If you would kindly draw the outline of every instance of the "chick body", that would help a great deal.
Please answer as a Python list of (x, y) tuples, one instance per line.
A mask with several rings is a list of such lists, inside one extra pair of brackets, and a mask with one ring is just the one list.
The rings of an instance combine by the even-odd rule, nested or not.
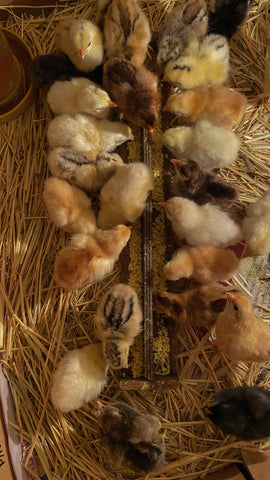
[(111, 230), (97, 230), (91, 235), (77, 234), (73, 236), (69, 245), (61, 250), (56, 258), (54, 269), (54, 278), (57, 285), (64, 288), (71, 289), (79, 288), (89, 283), (99, 282), (108, 274), (112, 272), (115, 262), (117, 261), (121, 251), (129, 240), (130, 234), (130, 228), (123, 225), (119, 225)]
[(236, 160), (240, 145), (240, 141), (236, 134), (222, 127), (217, 127), (205, 120), (201, 120), (196, 123), (194, 127), (180, 127), (170, 128), (165, 131), (162, 136), (162, 142), (172, 153), (176, 158), (189, 157), (195, 160), (207, 169), (224, 167), (229, 165)]
[(270, 360), (270, 330), (269, 325), (262, 320), (256, 317), (250, 302), (248, 298), (240, 293), (235, 294), (227, 294), (228, 300), (224, 311), (218, 317), (216, 325), (216, 341), (219, 349), (233, 361), (244, 361), (265, 362)]
[(72, 234), (77, 233), (91, 234), (95, 232), (97, 228), (95, 214), (91, 207), (91, 200), (83, 191), (76, 187), (71, 185), (66, 181), (58, 178), (50, 177), (45, 181), (43, 195), (43, 199), (49, 216), (54, 224), (58, 227)]
[(205, 246), (195, 247), (185, 246), (175, 252), (171, 260), (165, 265), (162, 273), (163, 277), (169, 280), (175, 281), (181, 278), (192, 278), (200, 283), (205, 284), (222, 280), (230, 280), (234, 274), (239, 264), (239, 260), (232, 250), (226, 249), (216, 248), (209, 246)]
[(77, 186), (89, 192), (97, 192), (109, 179), (115, 171), (117, 166), (122, 165), (123, 161), (119, 155), (115, 153), (101, 153), (97, 156), (96, 161), (89, 161), (89, 159), (79, 152), (67, 149), (63, 147), (59, 147), (50, 151), (47, 160), (50, 171), (55, 177), (64, 179)]
[(252, 204), (249, 205), (246, 211), (246, 215), (242, 223), (242, 226), (244, 237), (246, 244), (244, 252), (244, 257), (261, 255), (270, 251), (270, 189), (262, 195), (262, 197)]
[(153, 188), (153, 176), (151, 170), (145, 165), (141, 163), (133, 163), (131, 164), (125, 164), (117, 168), (115, 173), (110, 179), (102, 188), (100, 194), (100, 209), (98, 215), (98, 223), (99, 227), (104, 229), (113, 227), (118, 224), (123, 224), (136, 221), (143, 212), (148, 194)]
[(50, 107), (53, 112), (58, 115), (65, 114), (74, 114), (78, 113), (85, 114), (89, 114), (101, 119), (108, 117), (111, 106), (116, 106), (110, 99), (106, 91), (93, 82), (83, 77), (79, 77), (66, 81), (56, 81), (51, 87), (47, 95), (47, 99)]
[(242, 118), (247, 106), (247, 100), (245, 96), (238, 92), (223, 86), (216, 86), (208, 88), (201, 88), (171, 95), (168, 99), (164, 109), (169, 111), (192, 122), (199, 120), (206, 120), (218, 126), (230, 129), (241, 121)]
[(57, 48), (67, 54), (71, 61), (79, 71), (88, 72), (93, 70), (102, 63), (103, 59), (104, 51), (103, 47), (102, 34), (99, 28), (95, 24), (88, 20), (82, 19), (77, 20), (73, 19), (66, 19), (56, 26), (56, 44)]
[(172, 222), (172, 227), (175, 232), (178, 239), (181, 240), (185, 239), (189, 245), (210, 245), (216, 247), (224, 247), (241, 240), (241, 231), (239, 226), (223, 211), (216, 206), (209, 203), (200, 206), (191, 200), (181, 197), (174, 197), (163, 203), (168, 219)]
[(148, 473), (157, 471), (163, 466), (165, 459), (165, 447), (164, 442), (159, 433), (160, 427), (160, 423), (157, 417), (145, 413), (141, 413), (129, 406), (120, 402), (116, 402), (101, 408), (98, 418), (103, 441), (104, 441), (117, 464), (128, 468), (143, 475)]
[(68, 352), (60, 361), (53, 376), (51, 392), (51, 400), (55, 408), (60, 410), (65, 413), (82, 407), (84, 404), (96, 399), (106, 384), (107, 374), (107, 364), (102, 351), (102, 343), (88, 345), (82, 348)]

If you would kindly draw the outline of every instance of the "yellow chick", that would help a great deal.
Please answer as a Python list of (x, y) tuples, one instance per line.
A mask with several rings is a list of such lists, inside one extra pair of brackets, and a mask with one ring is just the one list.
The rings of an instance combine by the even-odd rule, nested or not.
[(171, 197), (168, 201), (159, 203), (165, 208), (167, 217), (171, 221), (173, 230), (179, 240), (185, 239), (189, 245), (210, 245), (216, 247), (224, 247), (239, 241), (242, 235), (240, 227), (230, 218), (226, 212), (220, 210), (218, 206), (209, 203), (202, 205), (197, 205), (194, 201), (181, 197)]
[(58, 115), (65, 114), (73, 114), (78, 113), (85, 114), (89, 114), (101, 119), (108, 117), (111, 107), (116, 107), (117, 105), (111, 101), (107, 92), (98, 85), (84, 77), (75, 77), (68, 81), (56, 81), (50, 88), (47, 95), (47, 99), (50, 107), (53, 112)]
[(65, 413), (80, 408), (85, 404), (96, 399), (106, 385), (107, 377), (108, 364), (103, 354), (102, 347), (102, 343), (88, 345), (78, 350), (69, 351), (60, 361), (52, 378), (52, 386), (50, 395), (53, 406), (57, 409)]
[(249, 205), (246, 211), (246, 215), (242, 223), (242, 227), (245, 241), (246, 244), (244, 252), (244, 257), (255, 256), (261, 255), (270, 251), (270, 190), (268, 190), (254, 203)]
[(114, 173), (118, 165), (123, 165), (123, 159), (116, 153), (101, 153), (97, 156), (96, 161), (90, 162), (87, 157), (80, 153), (63, 147), (59, 147), (50, 151), (47, 158), (49, 169), (53, 176), (64, 179), (88, 192), (97, 192), (109, 179)]
[(110, 152), (126, 141), (134, 138), (130, 129), (125, 123), (119, 122), (113, 122), (106, 119), (96, 119), (94, 116), (77, 114), (73, 115), (66, 114), (55, 117), (49, 124), (47, 134), (48, 141), (51, 148), (64, 147), (83, 153), (90, 161), (94, 161), (101, 152)]
[(76, 233), (93, 234), (97, 228), (95, 214), (91, 207), (91, 199), (80, 189), (69, 184), (66, 180), (51, 177), (46, 180), (45, 181), (44, 185), (43, 198), (49, 217), (56, 226), (72, 234)]
[(98, 222), (99, 228), (107, 229), (119, 224), (123, 224), (136, 221), (143, 212), (146, 200), (150, 192), (153, 188), (153, 175), (149, 167), (141, 163), (132, 163), (117, 167), (115, 174), (110, 179), (102, 188), (100, 194), (100, 209), (98, 215)]
[(239, 260), (236, 256), (233, 251), (229, 249), (215, 248), (211, 246), (202, 246), (196, 247), (184, 246), (183, 248), (176, 250), (172, 258), (164, 267), (162, 275), (166, 279), (174, 281), (178, 280), (180, 278), (192, 278), (198, 282), (203, 284), (207, 284), (212, 282), (231, 279), (237, 269), (239, 264)]
[(158, 46), (157, 64), (160, 70), (164, 69), (168, 63), (174, 61), (180, 57), (190, 41), (193, 39), (201, 40), (206, 35), (208, 23), (207, 5), (204, 0), (188, 0), (183, 4), (177, 5), (168, 16), (164, 27), (160, 35)]
[(143, 65), (146, 56), (148, 45), (151, 39), (151, 32), (148, 20), (146, 16), (143, 12), (137, 0), (112, 0), (109, 6), (105, 17), (104, 26), (104, 31), (106, 58), (109, 59), (116, 57), (130, 61), (134, 65), (139, 66)]
[(250, 302), (246, 296), (240, 293), (233, 294), (231, 293), (226, 293), (227, 297), (227, 304), (224, 311), (218, 316), (216, 326), (216, 341), (219, 349), (233, 361), (260, 362), (265, 362), (270, 360), (270, 326), (262, 320), (256, 317)]
[(98, 282), (104, 279), (106, 275), (112, 272), (115, 262), (118, 260), (120, 253), (127, 243), (130, 237), (131, 232), (131, 228), (123, 225), (119, 225), (111, 230), (96, 230), (92, 235), (78, 234), (74, 235), (71, 240), (69, 245), (61, 250), (56, 258), (54, 269), (54, 278), (57, 285), (64, 288), (69, 289), (79, 288), (87, 284)]
[(99, 28), (95, 24), (88, 20), (82, 19), (66, 19), (56, 26), (56, 46), (59, 50), (64, 52), (79, 71), (88, 72), (93, 70), (102, 63), (103, 59), (104, 51), (103, 47), (102, 34)]
[(168, 99), (163, 111), (168, 111), (189, 121), (194, 122), (198, 120), (206, 120), (217, 126), (231, 129), (240, 122), (245, 112), (247, 105), (247, 100), (245, 96), (238, 92), (223, 86), (215, 86), (208, 88), (201, 88), (171, 95)]
[(116, 369), (128, 367), (128, 359), (130, 346), (133, 344), (135, 338), (140, 332), (142, 328), (142, 321), (143, 319), (141, 307), (135, 290), (130, 286), (123, 284), (117, 284), (109, 289), (109, 290), (102, 298), (95, 316), (96, 332), (97, 336), (103, 343), (103, 349), (104, 355), (111, 367)]
[(176, 158), (189, 157), (195, 160), (206, 169), (219, 168), (228, 166), (236, 160), (240, 146), (240, 140), (236, 134), (222, 127), (217, 127), (211, 123), (205, 120), (200, 120), (192, 127), (180, 127), (170, 128), (165, 131), (161, 138), (162, 143), (169, 149)]
[(227, 79), (229, 72), (229, 47), (227, 39), (220, 35), (212, 34), (205, 37), (201, 43), (196, 40), (192, 40), (184, 52), (183, 56), (181, 56), (176, 60), (167, 64), (164, 74), (164, 80), (185, 89), (192, 89), (202, 87), (207, 87), (215, 85), (222, 85)]

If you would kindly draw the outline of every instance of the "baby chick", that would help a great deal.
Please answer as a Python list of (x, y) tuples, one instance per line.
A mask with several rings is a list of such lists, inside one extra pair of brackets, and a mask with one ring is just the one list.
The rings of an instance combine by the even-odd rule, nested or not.
[(214, 399), (213, 404), (209, 407), (210, 412), (208, 416), (225, 434), (230, 434), (245, 440), (258, 440), (270, 436), (270, 392), (263, 388), (257, 386), (247, 387), (239, 387), (225, 389), (218, 392)]
[(246, 210), (246, 215), (242, 223), (242, 227), (245, 241), (246, 244), (244, 252), (245, 257), (261, 255), (270, 251), (270, 190), (268, 190), (254, 203), (249, 205)]
[(56, 115), (81, 113), (89, 114), (101, 119), (108, 117), (111, 107), (116, 107), (117, 105), (111, 101), (106, 91), (93, 82), (83, 77), (78, 78), (73, 78), (69, 81), (58, 81), (53, 84), (48, 92), (47, 97), (48, 102), (51, 109)]
[(97, 192), (106, 183), (116, 170), (116, 167), (123, 164), (122, 158), (116, 153), (101, 153), (97, 156), (96, 161), (90, 162), (87, 157), (80, 153), (63, 147), (59, 147), (50, 151), (47, 160), (50, 171), (55, 177), (64, 179), (77, 186), (89, 192)]
[(181, 196), (192, 200), (199, 205), (202, 205), (206, 203), (211, 203), (225, 208), (231, 205), (237, 198), (237, 190), (215, 173), (205, 170), (194, 160), (184, 160), (172, 159), (171, 161), (175, 168), (174, 174), (170, 174), (171, 180), (171, 191), (174, 196)]
[(112, 0), (106, 14), (104, 24), (104, 33), (106, 57), (109, 59), (116, 57), (130, 61), (133, 64), (139, 66), (143, 65), (146, 56), (147, 50), (151, 37), (151, 33), (149, 23), (147, 17), (143, 12), (137, 0)]
[(187, 290), (181, 294), (177, 293), (161, 292), (155, 295), (154, 300), (155, 300), (154, 304), (156, 309), (167, 315), (177, 323), (182, 324), (188, 323), (195, 326), (213, 325), (218, 314), (224, 310), (226, 303), (226, 297), (225, 292), (232, 290), (232, 287), (225, 287), (221, 285), (207, 284), (191, 290)]
[(103, 296), (95, 316), (96, 332), (97, 336), (103, 343), (103, 351), (106, 359), (112, 368), (128, 368), (128, 358), (130, 346), (132, 345), (136, 336), (141, 331), (142, 325), (141, 325), (143, 317), (142, 312), (136, 292), (132, 287), (124, 284), (117, 284), (109, 289), (109, 291)]
[(203, 284), (223, 280), (230, 280), (239, 266), (239, 260), (231, 249), (225, 249), (215, 248), (211, 246), (207, 246), (195, 247), (185, 246), (175, 252), (172, 258), (164, 267), (162, 275), (165, 278), (169, 280), (175, 281), (181, 278), (192, 278), (198, 282)]
[(153, 188), (153, 174), (149, 167), (141, 163), (133, 163), (129, 164), (125, 164), (116, 168), (116, 172), (114, 174), (102, 188), (100, 194), (100, 209), (98, 215), (98, 222), (99, 228), (105, 229), (113, 227), (118, 224), (124, 224), (136, 221), (143, 212), (148, 195)]
[(68, 18), (56, 26), (56, 47), (60, 50), (67, 54), (72, 63), (81, 71), (86, 72), (93, 70), (103, 62), (103, 51), (102, 34), (99, 28), (90, 21), (89, 20), (81, 19), (76, 20)]
[(228, 42), (224, 36), (214, 34), (205, 37), (200, 44), (196, 39), (190, 42), (183, 55), (176, 60), (167, 64), (164, 74), (164, 80), (185, 89), (192, 89), (202, 87), (209, 87), (215, 85), (222, 85), (227, 79), (229, 71), (229, 47)]
[(223, 86), (214, 86), (209, 88), (201, 88), (171, 95), (168, 99), (166, 104), (163, 110), (173, 113), (189, 121), (194, 122), (201, 119), (206, 120), (218, 126), (231, 129), (241, 121), (247, 106), (247, 100), (245, 96), (238, 92)]
[(192, 158), (198, 162), (205, 168), (219, 168), (227, 166), (236, 160), (240, 145), (240, 141), (236, 134), (222, 127), (218, 127), (205, 120), (200, 120), (192, 127), (180, 127), (170, 128), (165, 131), (162, 136), (162, 142), (172, 153), (175, 157), (180, 158), (184, 156)]
[(91, 200), (83, 191), (76, 187), (71, 185), (67, 181), (57, 178), (51, 177), (46, 180), (45, 181), (44, 185), (43, 198), (49, 217), (56, 226), (72, 234), (76, 233), (91, 234), (95, 232), (97, 228), (96, 224), (96, 220), (94, 212), (91, 208)]
[(128, 241), (131, 233), (131, 228), (123, 225), (119, 225), (111, 230), (96, 230), (92, 236), (83, 234), (77, 234), (73, 236), (69, 245), (61, 250), (56, 258), (54, 269), (54, 278), (57, 285), (64, 288), (69, 289), (79, 288), (89, 283), (93, 283), (101, 281), (105, 276), (112, 272), (115, 262), (117, 261), (121, 251)]
[(231, 244), (237, 243), (241, 238), (241, 228), (229, 217), (227, 213), (221, 210), (215, 205), (209, 203), (199, 206), (194, 201), (181, 197), (173, 197), (167, 201), (159, 203), (165, 208), (167, 217), (171, 221), (173, 230), (174, 230), (178, 239), (181, 240), (185, 239), (189, 245), (210, 245), (216, 247), (225, 247)]
[(142, 66), (136, 66), (125, 60), (114, 58), (105, 63), (104, 68), (104, 75), (103, 80), (104, 86), (113, 101), (117, 103), (125, 119), (131, 123), (146, 129), (151, 133), (156, 125), (160, 108), (160, 95), (158, 89), (158, 77)]
[(98, 416), (98, 420), (103, 440), (117, 464), (121, 466), (126, 467), (142, 475), (145, 475), (150, 472), (156, 472), (162, 467), (165, 461), (165, 445), (163, 440), (159, 433), (161, 425), (157, 417), (145, 413), (141, 413), (127, 405), (119, 402), (117, 402), (104, 406), (99, 403), (101, 409)]
[(231, 293), (226, 293), (227, 297), (227, 304), (224, 311), (218, 317), (216, 325), (216, 342), (221, 351), (234, 361), (244, 361), (265, 362), (270, 360), (270, 326), (262, 320), (256, 317), (250, 302), (248, 298), (240, 293), (233, 294)]
[(206, 35), (208, 24), (207, 6), (204, 0), (188, 0), (186, 3), (176, 6), (168, 16), (164, 27), (160, 35), (158, 46), (157, 64), (160, 70), (163, 70), (168, 63), (174, 61), (180, 57), (187, 46), (190, 40), (194, 38), (200, 40)]
[(60, 361), (53, 375), (51, 393), (51, 400), (55, 408), (65, 413), (79, 408), (92, 400), (96, 399), (106, 384), (107, 374), (107, 362), (104, 357), (102, 350), (102, 343), (88, 345), (82, 348), (68, 352)]
[(247, 19), (252, 2), (252, 0), (215, 0), (214, 5), (214, 11), (209, 12), (209, 19), (208, 32), (212, 34), (213, 33), (223, 35), (229, 40), (232, 36), (237, 30), (240, 25)]
[(34, 58), (31, 64), (31, 78), (35, 86), (39, 88), (47, 88), (51, 86), (56, 80), (68, 80), (73, 77), (77, 76), (78, 72), (76, 68), (69, 59), (67, 55), (63, 52), (58, 52), (58, 53), (46, 55), (41, 55)]
[(77, 114), (71, 115), (66, 114), (55, 117), (49, 124), (47, 134), (48, 141), (51, 148), (64, 147), (83, 153), (90, 161), (94, 161), (101, 152), (110, 152), (127, 140), (134, 138), (129, 127), (125, 123), (119, 122), (113, 122), (106, 119), (96, 119), (94, 116)]

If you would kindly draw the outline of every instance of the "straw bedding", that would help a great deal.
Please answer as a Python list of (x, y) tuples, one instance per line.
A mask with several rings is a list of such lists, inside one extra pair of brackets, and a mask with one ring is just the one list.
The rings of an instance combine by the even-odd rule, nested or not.
[[(121, 279), (119, 263), (111, 275), (99, 284), (70, 293), (57, 288), (52, 281), (52, 271), (56, 252), (65, 244), (67, 237), (49, 222), (41, 198), (44, 180), (48, 176), (46, 130), (51, 116), (44, 92), (38, 92), (34, 104), (22, 117), (0, 128), (1, 170), (1, 230), (0, 311), (2, 326), (2, 364), (9, 379), (17, 414), (16, 428), (20, 438), (29, 441), (31, 448), (25, 467), (26, 471), (31, 453), (36, 452), (50, 480), (79, 479), (115, 479), (134, 478), (133, 474), (114, 468), (99, 438), (94, 402), (74, 412), (64, 415), (55, 411), (49, 400), (51, 377), (58, 361), (66, 351), (93, 342), (93, 316), (102, 292)], [(246, 445), (255, 449), (262, 445), (235, 441), (234, 437), (224, 436), (205, 418), (204, 411), (215, 392), (226, 386), (256, 384), (270, 388), (270, 365), (246, 364), (242, 362), (235, 366), (218, 352), (208, 333), (201, 338), (191, 327), (182, 327), (178, 332), (179, 354), (179, 389), (165, 391), (128, 392), (120, 390), (118, 374), (111, 370), (108, 384), (101, 396), (103, 402), (120, 399), (139, 409), (159, 415), (167, 449), (166, 466), (150, 478), (191, 479), (201, 478), (209, 472), (223, 469), (228, 463), (240, 459), (240, 447)], [(231, 167), (221, 171), (222, 176), (237, 186), (239, 193), (236, 211), (240, 216), (245, 205), (268, 189), (270, 176), (269, 103), (259, 103), (251, 99), (244, 119), (236, 130), (243, 141), (238, 159)], [(249, 19), (231, 42), (231, 86), (249, 96), (262, 88), (265, 57), (269, 54), (269, 0), (255, 0)], [(45, 18), (26, 15), (17, 18), (15, 10), (3, 25), (19, 33), (32, 49), (34, 55), (49, 53), (53, 48), (55, 23), (67, 15), (91, 17), (95, 14), (95, 0), (80, 0), (67, 3), (60, 1), (56, 8), (46, 12)], [(165, 16), (173, 7), (175, 2), (167, 0), (141, 2), (155, 32), (161, 28)], [(129, 267), (131, 282), (135, 288), (139, 282), (131, 267), (136, 264), (133, 258)], [(265, 320), (269, 319), (269, 305), (265, 304), (261, 314)], [(153, 165), (155, 177), (159, 176), (158, 166)]]

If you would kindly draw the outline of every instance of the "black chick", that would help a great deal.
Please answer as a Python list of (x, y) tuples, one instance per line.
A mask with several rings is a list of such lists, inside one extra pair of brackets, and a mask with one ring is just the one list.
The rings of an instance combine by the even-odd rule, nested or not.
[(244, 440), (258, 440), (270, 436), (270, 392), (260, 387), (254, 386), (252, 387), (237, 387), (223, 390), (218, 393), (214, 399), (214, 403), (210, 408), (209, 418), (226, 434), (232, 434)]
[(208, 34), (219, 34), (225, 36), (229, 40), (232, 36), (237, 30), (240, 25), (245, 21), (249, 13), (252, 2), (252, 0), (216, 0), (214, 5), (215, 11), (209, 13), (208, 28)]
[(172, 159), (171, 161), (175, 167), (175, 171), (173, 173), (169, 172), (170, 180), (170, 188), (172, 196), (181, 196), (194, 201), (200, 206), (209, 202), (224, 208), (226, 208), (236, 200), (237, 196), (237, 192), (235, 188), (216, 174), (202, 168), (196, 161), (191, 159), (185, 160)]
[(133, 408), (123, 403), (117, 402), (104, 406), (98, 402), (98, 405), (102, 408), (99, 412), (98, 419), (103, 441), (107, 446), (115, 461), (120, 465), (128, 468), (142, 475), (144, 475), (150, 472), (157, 471), (163, 466), (165, 458), (165, 444), (159, 433), (160, 427), (160, 423), (157, 417), (144, 413), (140, 413)]
[(60, 51), (59, 53), (38, 56), (34, 58), (31, 64), (31, 78), (34, 85), (39, 88), (49, 88), (56, 80), (69, 80), (74, 77), (86, 77), (100, 85), (102, 84), (103, 71), (102, 66), (97, 67), (94, 71), (86, 73), (80, 71), (75, 67), (66, 54)]

